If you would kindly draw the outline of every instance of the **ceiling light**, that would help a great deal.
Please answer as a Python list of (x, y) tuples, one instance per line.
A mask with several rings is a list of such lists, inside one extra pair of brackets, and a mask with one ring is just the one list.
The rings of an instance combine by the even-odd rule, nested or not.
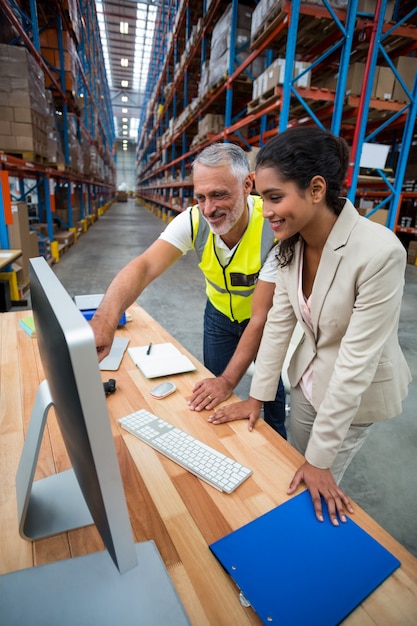
[(121, 87), (124, 88), (128, 88), (129, 84), (128, 80), (122, 80), (121, 83)]
[(125, 130), (121, 133), (124, 135), (127, 135), (128, 134), (127, 130)]
[(131, 118), (130, 125), (130, 137), (131, 137), (135, 140), (137, 140), (138, 136), (138, 130), (139, 122), (139, 118)]
[(103, 4), (101, 0), (96, 0), (96, 5), (97, 19), (99, 27), (102, 49), (107, 78), (108, 85), (111, 90), (112, 87), (112, 77), (107, 40), (106, 23), (105, 25), (104, 15)]
[(125, 22), (121, 21), (120, 24), (120, 33), (123, 34), (128, 34), (129, 25), (128, 22)]
[(128, 118), (127, 117), (123, 117), (122, 120), (122, 122), (128, 122)]
[(122, 127), (122, 129), (127, 129), (128, 127), (128, 125), (127, 124), (123, 124)]
[(122, 108), (122, 113), (128, 113), (128, 109), (126, 108)]
[(137, 6), (135, 30), (135, 40), (133, 78), (132, 87), (133, 91), (143, 91), (145, 90), (150, 62), (150, 54), (146, 54), (146, 47), (151, 48), (154, 36), (155, 23), (157, 12), (157, 8), (150, 5), (146, 6), (144, 3), (138, 2)]
[(128, 101), (128, 97), (124, 95), (124, 96), (121, 97), (121, 101), (123, 102), (127, 102)]
[(121, 66), (124, 67), (128, 67), (129, 63), (129, 59), (127, 58), (121, 58)]

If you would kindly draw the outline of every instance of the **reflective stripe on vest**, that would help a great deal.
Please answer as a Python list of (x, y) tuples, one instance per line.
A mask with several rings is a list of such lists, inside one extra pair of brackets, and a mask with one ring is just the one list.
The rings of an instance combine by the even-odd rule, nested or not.
[(217, 256), (215, 246), (215, 237), (206, 221), (201, 216), (198, 205), (193, 206), (190, 213), (193, 241), (193, 245), (197, 253), (200, 268), (206, 278), (206, 295), (214, 307), (233, 321), (241, 322), (249, 318), (251, 314), (251, 301), (260, 270), (274, 242), (273, 232), (268, 223), (262, 216), (262, 200), (258, 197), (253, 196), (254, 204), (251, 219), (234, 253), (226, 266), (222, 267)]

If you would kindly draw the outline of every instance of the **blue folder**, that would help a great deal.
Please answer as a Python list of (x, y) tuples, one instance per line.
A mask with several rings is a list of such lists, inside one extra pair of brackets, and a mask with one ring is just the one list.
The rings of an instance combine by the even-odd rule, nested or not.
[(400, 566), (400, 561), (349, 518), (337, 527), (333, 526), (327, 514), (327, 505), (323, 505), (325, 521), (317, 522), (309, 492), (305, 491), (248, 524), (210, 545), (211, 550), (229, 574), (264, 624), (284, 626), (334, 626), (339, 623), (394, 571)]

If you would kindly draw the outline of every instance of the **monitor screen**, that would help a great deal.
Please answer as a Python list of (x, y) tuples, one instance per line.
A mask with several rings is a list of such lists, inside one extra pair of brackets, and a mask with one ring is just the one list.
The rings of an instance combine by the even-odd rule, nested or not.
[[(37, 527), (37, 538), (70, 529), (57, 527), (53, 532), (48, 529), (52, 518), (71, 520), (74, 513), (69, 495), (65, 493), (68, 481), (62, 472), (62, 484), (51, 489), (38, 489), (48, 478), (32, 483), (43, 428), (49, 406), (53, 404), (64, 441), (78, 485), (88, 509), (108, 551), (120, 571), (126, 571), (137, 564), (131, 527), (110, 424), (92, 329), (43, 257), (30, 260), (30, 290), (39, 350), (47, 382), (36, 402), (27, 435), (17, 479), (19, 508), (22, 513), (21, 530), (28, 525), (26, 517), (36, 517), (29, 524)], [(76, 521), (70, 522), (76, 526), (86, 523)], [(50, 479), (61, 479), (60, 473)]]

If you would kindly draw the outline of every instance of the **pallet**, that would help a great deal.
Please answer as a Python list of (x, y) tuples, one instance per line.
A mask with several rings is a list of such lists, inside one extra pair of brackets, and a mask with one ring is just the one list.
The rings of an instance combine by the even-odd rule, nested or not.
[(30, 151), (22, 151), (12, 150), (8, 149), (10, 150), (5, 150), (5, 153), (20, 159), (24, 161), (41, 164), (41, 165), (48, 166), (49, 163), (47, 158), (37, 153)]
[(277, 96), (275, 92), (275, 87), (273, 87), (257, 98), (251, 101), (247, 105), (247, 109), (248, 113), (254, 113), (260, 109), (268, 104), (273, 103)]
[(281, 3), (279, 3), (276, 8), (267, 16), (262, 24), (251, 40), (250, 45), (250, 49), (253, 50), (257, 48), (264, 40), (273, 29), (285, 19), (289, 15), (286, 13), (281, 11)]

